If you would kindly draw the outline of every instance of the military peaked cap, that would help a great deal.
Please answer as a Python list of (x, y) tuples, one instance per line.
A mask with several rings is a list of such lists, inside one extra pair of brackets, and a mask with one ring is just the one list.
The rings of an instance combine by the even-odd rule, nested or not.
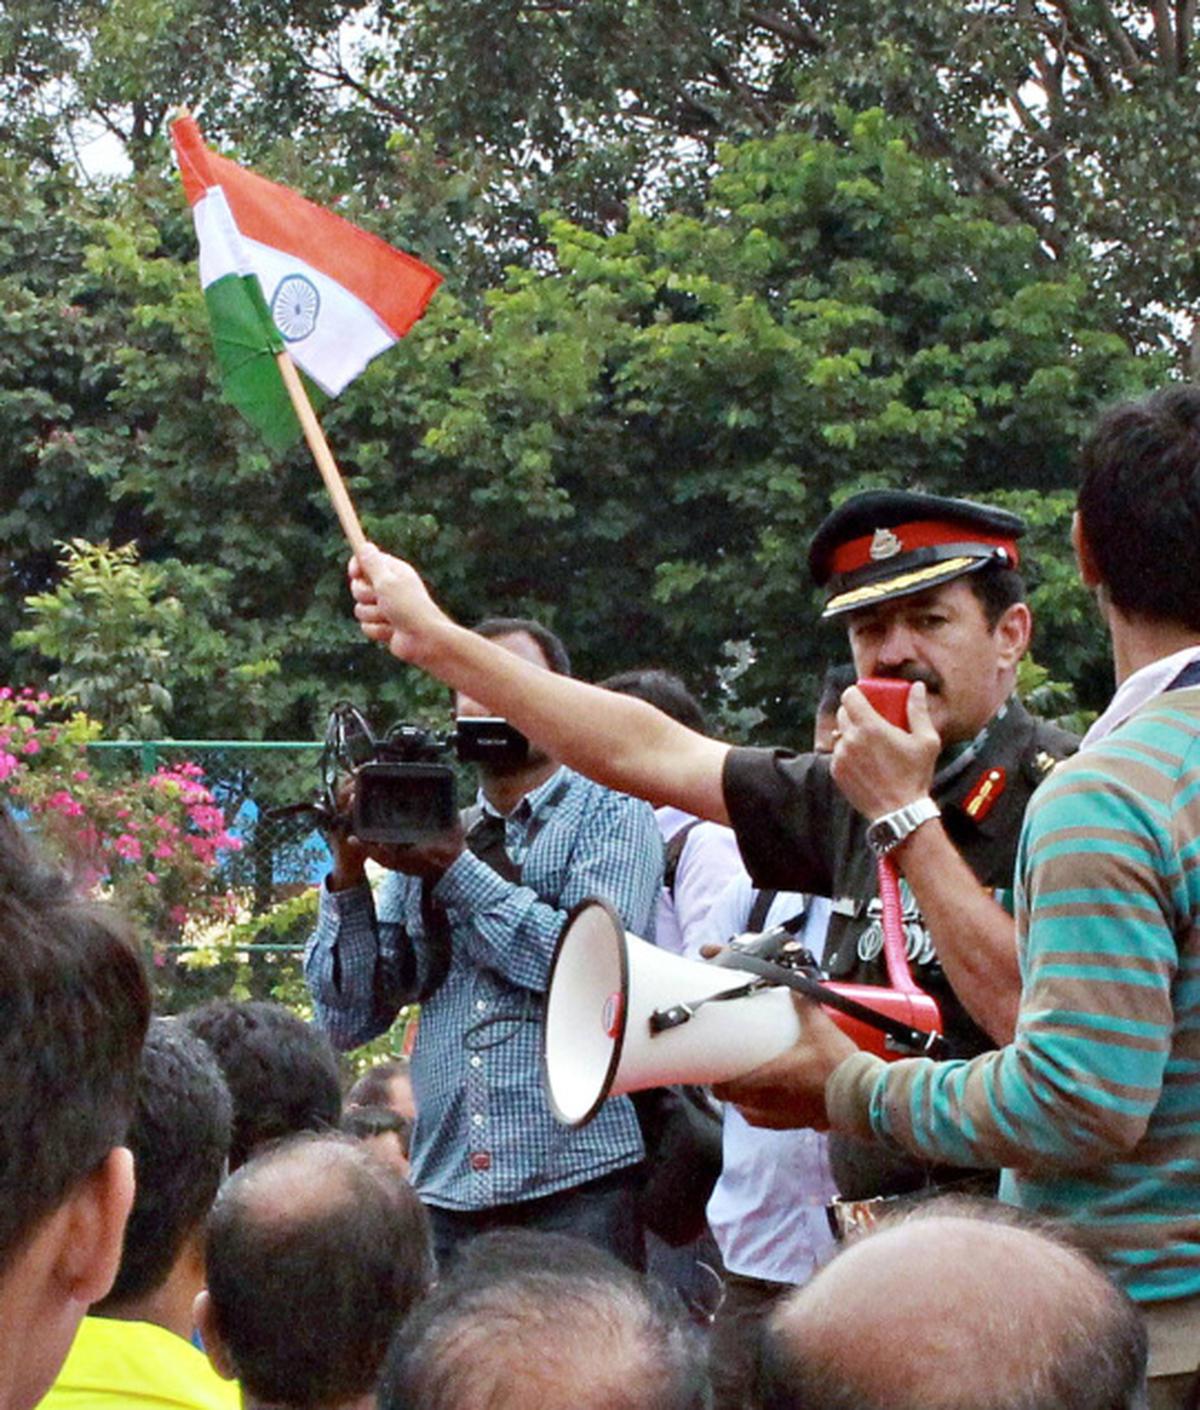
[(1025, 531), (1024, 522), (1014, 513), (970, 501), (902, 491), (870, 491), (850, 498), (828, 516), (817, 531), (809, 551), (809, 568), (816, 583), (829, 591), (823, 617), (827, 618), (934, 587), (994, 563), (1015, 569), (1020, 561), (1016, 541)]

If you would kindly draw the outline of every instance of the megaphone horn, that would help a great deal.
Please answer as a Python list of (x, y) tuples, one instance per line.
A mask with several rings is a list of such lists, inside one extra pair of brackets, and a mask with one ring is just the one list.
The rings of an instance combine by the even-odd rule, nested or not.
[(678, 1082), (709, 1083), (740, 1076), (785, 1051), (800, 1036), (800, 1021), (787, 988), (764, 987), (730, 955), (724, 969), (665, 951), (625, 931), (619, 916), (605, 901), (585, 900), (571, 911), (558, 938), (548, 981), (542, 1057), (543, 1078), (549, 1104), (559, 1120), (576, 1127), (588, 1122), (608, 1097)]

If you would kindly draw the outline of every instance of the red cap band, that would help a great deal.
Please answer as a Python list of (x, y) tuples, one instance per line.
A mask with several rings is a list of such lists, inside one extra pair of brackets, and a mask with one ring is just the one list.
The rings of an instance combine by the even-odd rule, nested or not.
[[(838, 546), (831, 555), (831, 573), (839, 577), (866, 567), (884, 563), (890, 558), (922, 548), (948, 544), (976, 544), (986, 547), (1005, 549), (1010, 561), (1010, 566), (1015, 568), (1020, 561), (1015, 539), (999, 535), (991, 535), (962, 524), (943, 521), (915, 521), (881, 528), (871, 535), (859, 537)], [(881, 535), (891, 534), (900, 546), (884, 554), (871, 552)]]

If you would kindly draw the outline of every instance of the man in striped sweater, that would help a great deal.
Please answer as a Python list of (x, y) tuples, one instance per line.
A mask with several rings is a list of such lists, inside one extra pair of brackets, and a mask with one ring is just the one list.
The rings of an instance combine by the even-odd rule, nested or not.
[(1178, 386), (1108, 412), (1083, 448), (1083, 477), (1072, 535), (1084, 581), (1092, 589), (1112, 639), (1118, 691), (1076, 757), (1061, 764), (1034, 797), (1027, 812), (1017, 862), (1017, 919), (1023, 989), (1015, 1037), (1008, 1046), (969, 1061), (885, 1063), (858, 1050), (817, 1009), (805, 1013), (806, 1039), (784, 1057), (720, 1091), (760, 1125), (818, 1125), (870, 1137), (932, 1159), (1003, 1170), (1001, 1195), (1036, 1214), (1065, 1220), (1145, 1312), (1150, 1332), (1151, 1407), (1191, 1405), (1200, 1359), (1200, 390)]

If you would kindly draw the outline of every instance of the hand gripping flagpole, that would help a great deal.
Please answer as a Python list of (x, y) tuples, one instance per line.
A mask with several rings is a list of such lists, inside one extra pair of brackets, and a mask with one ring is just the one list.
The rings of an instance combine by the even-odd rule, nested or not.
[(286, 349), (276, 353), (276, 361), (305, 437), (331, 499), (341, 527), (354, 552), (358, 553), (365, 545), (367, 540), (340, 471), (330, 450), (305, 388), (292, 359)]

